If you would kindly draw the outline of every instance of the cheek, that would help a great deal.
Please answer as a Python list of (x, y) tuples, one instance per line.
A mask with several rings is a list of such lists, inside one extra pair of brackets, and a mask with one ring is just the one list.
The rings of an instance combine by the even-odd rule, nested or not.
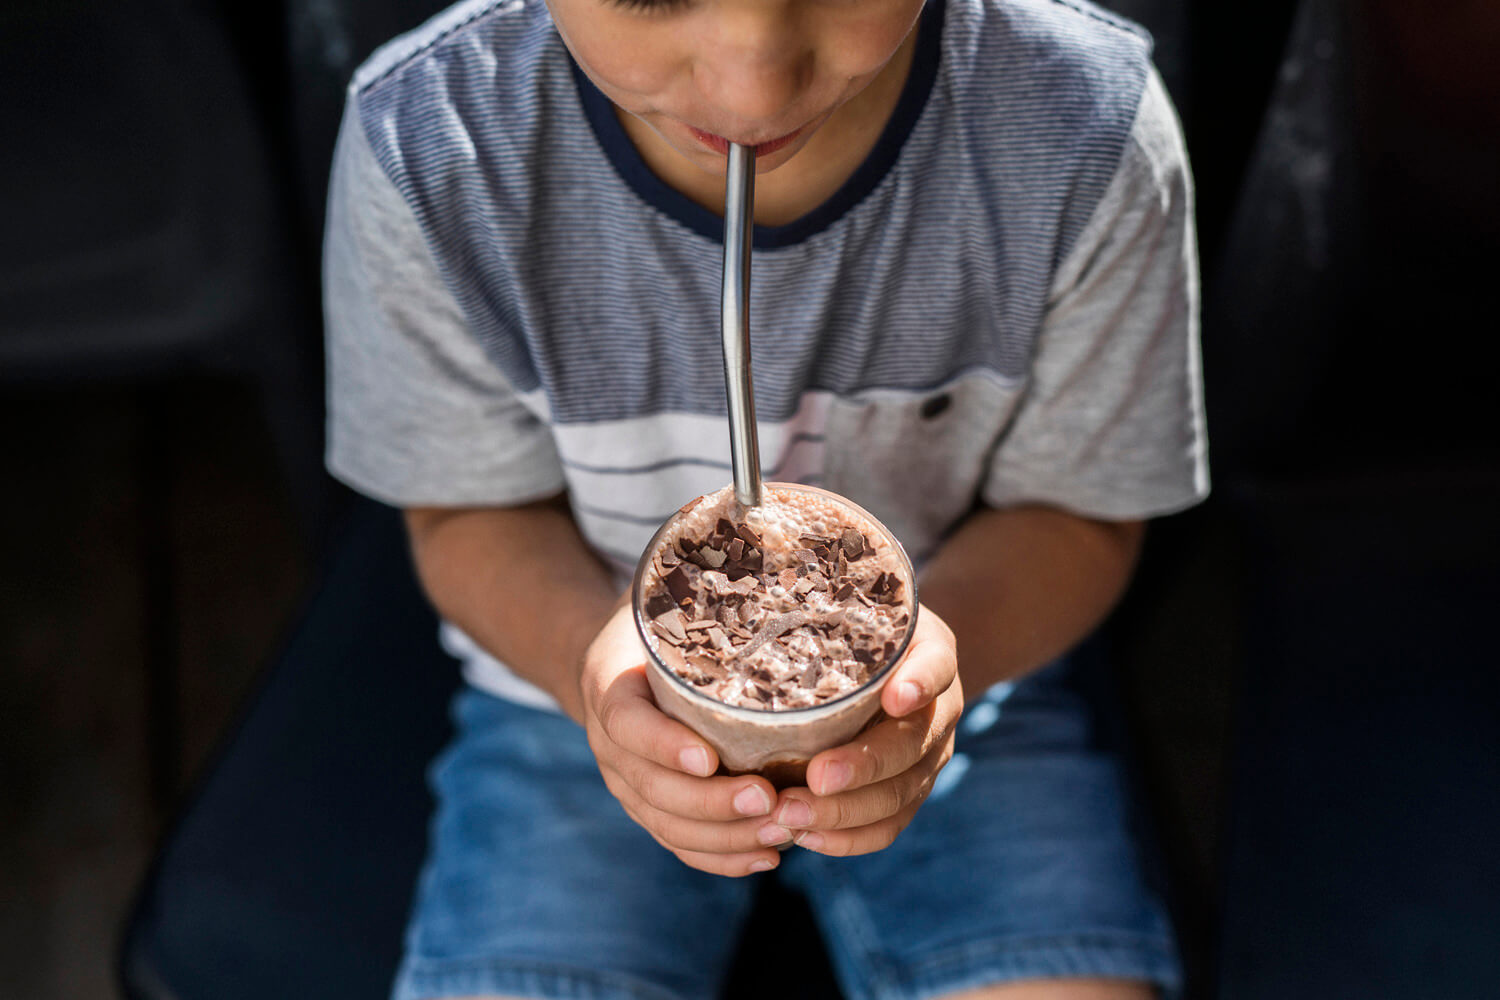
[(658, 31), (646, 31), (636, 24), (612, 24), (607, 21), (565, 34), (570, 50), (591, 78), (613, 99), (621, 103), (631, 104), (622, 98), (649, 98), (660, 94), (667, 89), (676, 72), (677, 60), (670, 40)]
[(887, 8), (886, 12), (853, 22), (844, 22), (828, 31), (826, 52), (829, 64), (843, 77), (853, 79), (867, 79), (880, 71), (893, 56), (910, 33), (922, 7), (921, 3), (913, 4), (909, 2)]

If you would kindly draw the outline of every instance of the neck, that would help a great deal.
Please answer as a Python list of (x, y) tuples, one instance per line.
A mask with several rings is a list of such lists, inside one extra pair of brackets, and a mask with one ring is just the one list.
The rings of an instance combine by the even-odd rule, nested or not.
[[(758, 225), (775, 227), (789, 224), (812, 211), (833, 195), (869, 155), (893, 114), (910, 72), (918, 31), (912, 31), (885, 67), (865, 89), (837, 109), (793, 158), (777, 169), (756, 177), (754, 221)], [(643, 121), (617, 108), (621, 123), (647, 166), (665, 183), (706, 209), (722, 215), (724, 200), (724, 177), (707, 172), (687, 160)]]

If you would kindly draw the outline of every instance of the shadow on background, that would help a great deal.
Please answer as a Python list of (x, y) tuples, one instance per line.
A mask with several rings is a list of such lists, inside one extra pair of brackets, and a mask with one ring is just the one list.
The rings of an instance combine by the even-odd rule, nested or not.
[[(131, 922), (123, 969), (132, 997), (379, 996), (390, 973), (426, 818), (420, 768), (444, 736), (443, 698), (454, 678), (435, 653), (391, 513), (349, 500), (322, 472), (317, 259), (326, 173), (348, 74), (376, 45), (440, 8), (430, 2), (149, 0), (126, 11), (70, 0), (16, 0), (0, 12), (7, 239), (0, 241), (0, 401), (23, 473), (7, 502), (7, 610), (0, 618), (7, 692), (0, 760), (12, 801), (0, 838), (5, 867), (0, 922), (0, 994), (46, 998), (109, 995), (108, 972), (70, 969), (111, 936), (167, 815), (177, 817)], [(1500, 927), (1500, 700), (1488, 632), (1500, 592), (1500, 468), (1486, 346), (1497, 327), (1488, 281), (1500, 263), (1500, 14), (1483, 3), (1418, 6), (1391, 0), (1281, 0), (1250, 6), (1183, 0), (1118, 0), (1111, 6), (1154, 29), (1159, 63), (1182, 112), (1197, 176), (1205, 282), (1204, 350), (1216, 490), (1208, 504), (1155, 526), (1138, 580), (1110, 626), (1144, 802), (1158, 832), (1195, 998), (1488, 997)], [(777, 898), (766, 912), (805, 928), (797, 901)], [(806, 956), (810, 997), (831, 989), (814, 956)], [(266, 660), (275, 660), (243, 710), (232, 711)], [(740, 967), (739, 995), (757, 996), (756, 969)]]

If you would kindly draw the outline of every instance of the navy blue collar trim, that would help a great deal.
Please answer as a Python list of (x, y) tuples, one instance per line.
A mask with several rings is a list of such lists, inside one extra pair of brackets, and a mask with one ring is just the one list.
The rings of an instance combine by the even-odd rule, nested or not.
[[(829, 199), (803, 217), (782, 227), (755, 226), (752, 243), (757, 250), (792, 246), (828, 228), (873, 191), (890, 170), (920, 116), (938, 74), (945, 0), (927, 0), (918, 28), (917, 46), (906, 84), (888, 123), (867, 158)], [(717, 242), (722, 241), (723, 219), (664, 183), (646, 166), (616, 115), (614, 106), (570, 58), (581, 105), (596, 137), (618, 174), (643, 200), (700, 235)]]

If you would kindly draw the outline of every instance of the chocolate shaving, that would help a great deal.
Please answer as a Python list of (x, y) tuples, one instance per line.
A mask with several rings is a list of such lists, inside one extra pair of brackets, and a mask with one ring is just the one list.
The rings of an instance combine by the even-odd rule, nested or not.
[(673, 599), (680, 605), (688, 603), (692, 600), (694, 588), (684, 565), (679, 565), (668, 574), (664, 582)]
[(866, 541), (862, 533), (851, 527), (844, 530), (840, 538), (844, 554), (852, 561), (857, 560), (864, 554)]
[(773, 617), (767, 624), (762, 627), (746, 645), (739, 650), (740, 659), (746, 658), (770, 641), (796, 628), (810, 623), (815, 617), (812, 613), (802, 610), (797, 610)]
[(686, 656), (689, 667), (701, 674), (716, 680), (723, 680), (728, 676), (726, 668), (717, 657), (708, 654), (698, 653), (691, 653)]
[(656, 618), (677, 606), (669, 595), (658, 592), (652, 594), (647, 600), (645, 606), (646, 615), (650, 618)]
[(680, 675), (685, 671), (687, 666), (684, 656), (675, 646), (669, 644), (660, 646), (657, 651), (663, 663), (674, 672)]
[(653, 619), (653, 624), (659, 627), (659, 634), (663, 634), (665, 638), (677, 644), (684, 642), (686, 638), (686, 628), (684, 622), (684, 616), (681, 610), (674, 608)]

